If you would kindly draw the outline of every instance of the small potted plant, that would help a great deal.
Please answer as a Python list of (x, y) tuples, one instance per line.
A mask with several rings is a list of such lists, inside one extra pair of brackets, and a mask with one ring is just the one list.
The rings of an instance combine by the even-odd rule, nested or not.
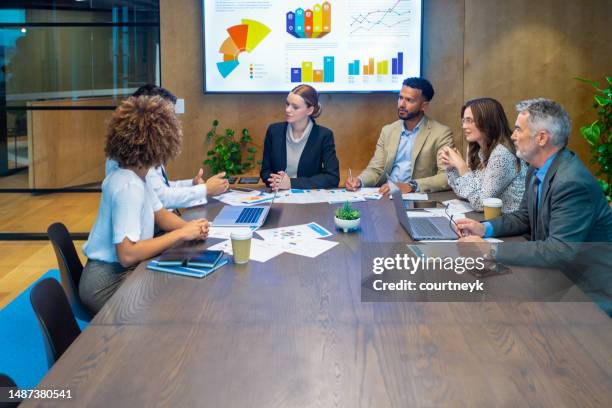
[(358, 228), (360, 224), (360, 211), (351, 207), (350, 203), (347, 200), (342, 207), (338, 207), (335, 212), (335, 216), (334, 220), (337, 227), (342, 230), (346, 233), (350, 231)]

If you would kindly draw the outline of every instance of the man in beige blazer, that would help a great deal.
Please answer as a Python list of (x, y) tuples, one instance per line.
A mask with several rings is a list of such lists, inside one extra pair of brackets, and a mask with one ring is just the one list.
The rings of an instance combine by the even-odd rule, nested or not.
[(423, 78), (407, 78), (404, 82), (398, 98), (398, 114), (399, 120), (383, 127), (377, 143), (376, 150), (366, 169), (357, 177), (349, 177), (345, 185), (346, 189), (353, 191), (361, 187), (381, 186), (380, 193), (387, 194), (389, 190), (385, 177), (387, 173), (404, 193), (413, 191), (426, 192), (434, 192), (448, 189), (447, 178), (444, 167), (437, 162), (437, 153), (442, 147), (453, 144), (453, 137), (451, 129), (426, 116), (425, 111), (434, 94), (433, 88), (429, 81)]

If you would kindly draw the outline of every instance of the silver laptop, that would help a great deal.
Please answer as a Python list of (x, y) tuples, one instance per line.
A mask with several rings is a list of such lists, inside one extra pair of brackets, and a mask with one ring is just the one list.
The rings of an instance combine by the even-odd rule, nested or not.
[(235, 206), (225, 205), (214, 219), (212, 223), (213, 226), (234, 227), (259, 227), (263, 225), (269, 213), (270, 209), (276, 198), (278, 191), (276, 191), (269, 205), (268, 204), (253, 206)]
[(459, 238), (451, 226), (451, 220), (445, 217), (416, 217), (414, 218), (408, 217), (403, 201), (401, 192), (398, 186), (388, 179), (388, 181), (397, 217), (401, 225), (414, 240), (449, 240)]

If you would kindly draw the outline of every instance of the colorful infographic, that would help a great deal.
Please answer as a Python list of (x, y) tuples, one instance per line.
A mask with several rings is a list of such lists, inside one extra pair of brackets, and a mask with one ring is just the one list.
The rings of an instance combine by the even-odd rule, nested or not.
[(202, 0), (203, 68), (202, 88), (205, 93), (256, 93), (271, 92), (286, 93), (300, 83), (310, 84), (320, 92), (398, 92), (405, 77), (421, 76), (422, 0)]
[(291, 11), (286, 14), (286, 31), (290, 34), (297, 38), (322, 38), (331, 32), (331, 4), (327, 1), (322, 4), (316, 4), (310, 9), (297, 8), (294, 13)]
[(391, 72), (389, 72), (389, 61), (387, 60), (375, 61), (375, 58), (371, 58), (367, 59), (367, 64), (360, 66), (361, 61), (357, 59), (348, 63), (348, 76), (365, 75), (403, 75), (404, 58), (402, 52), (398, 52), (397, 57), (391, 58)]
[(271, 31), (266, 25), (254, 20), (243, 19), (242, 24), (233, 26), (225, 30), (230, 34), (221, 45), (219, 51), (223, 56), (223, 62), (217, 62), (217, 68), (224, 79), (239, 66), (239, 62), (238, 57), (241, 52), (251, 52)]
[(313, 65), (312, 61), (305, 61), (301, 63), (301, 67), (295, 67), (291, 68), (291, 83), (314, 82), (322, 82), (329, 83), (334, 82), (334, 76), (335, 64), (333, 56), (325, 56), (323, 59), (323, 69), (313, 69)]

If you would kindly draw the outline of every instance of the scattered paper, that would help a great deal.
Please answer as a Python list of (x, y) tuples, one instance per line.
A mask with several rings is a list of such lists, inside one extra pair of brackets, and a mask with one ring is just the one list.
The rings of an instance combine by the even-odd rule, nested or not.
[[(420, 240), (419, 243), (458, 243), (458, 241), (456, 240)], [(499, 243), (503, 242), (502, 240), (495, 238), (484, 238), (484, 241), (492, 243)]]
[(475, 211), (472, 206), (468, 202), (457, 199), (453, 199), (451, 200), (443, 201), (444, 204), (447, 205), (449, 210), (452, 210), (456, 212), (460, 212), (463, 213)]
[(461, 219), (462, 218), (466, 218), (465, 211), (455, 209), (451, 208), (450, 209), (438, 208), (428, 208), (423, 211), (430, 214), (434, 214), (437, 216), (442, 216), (450, 219), (451, 215), (453, 218), (453, 220)]
[(406, 193), (401, 195), (403, 200), (420, 201), (424, 201), (428, 200), (428, 194), (426, 193)]
[(242, 200), (253, 195), (253, 192), (229, 191), (229, 192), (219, 195), (212, 197), (228, 205), (235, 206), (243, 206), (254, 205), (258, 203), (253, 203), (247, 204), (243, 203)]
[(226, 239), (230, 239), (230, 235), (234, 232), (248, 231), (249, 230), (253, 231), (257, 228), (253, 227), (249, 228), (241, 227), (228, 227), (210, 226), (208, 236), (210, 238)]
[(414, 218), (433, 217), (446, 217), (446, 215), (445, 214), (433, 213), (421, 210), (416, 210), (412, 211), (407, 211), (408, 218)]
[(240, 200), (241, 202), (242, 203), (247, 205), (258, 204), (269, 202), (273, 200), (274, 196), (273, 194), (261, 193), (257, 195), (251, 195), (244, 197)]
[(282, 196), (277, 198), (274, 202), (282, 203), (301, 204), (324, 203), (335, 204), (347, 202), (362, 202), (368, 200), (378, 200), (383, 197), (378, 192), (378, 188), (363, 188), (353, 192), (342, 189), (292, 189), (288, 191)]
[(257, 234), (263, 239), (267, 241), (284, 242), (293, 242), (293, 243), (305, 240), (329, 237), (333, 234), (323, 227), (316, 223), (312, 222), (313, 223), (306, 224), (282, 227), (257, 231)]
[[(251, 239), (250, 260), (261, 262), (265, 262), (283, 253), (284, 249), (271, 242), (268, 242), (253, 238)], [(228, 254), (233, 256), (233, 253), (231, 244), (231, 240), (225, 240), (206, 249), (213, 250), (221, 250)]]
[(314, 258), (318, 256), (337, 245), (338, 245), (338, 242), (324, 240), (322, 239), (312, 239), (310, 240), (304, 240), (299, 242), (293, 243), (288, 243), (282, 247), (286, 252), (307, 257)]

